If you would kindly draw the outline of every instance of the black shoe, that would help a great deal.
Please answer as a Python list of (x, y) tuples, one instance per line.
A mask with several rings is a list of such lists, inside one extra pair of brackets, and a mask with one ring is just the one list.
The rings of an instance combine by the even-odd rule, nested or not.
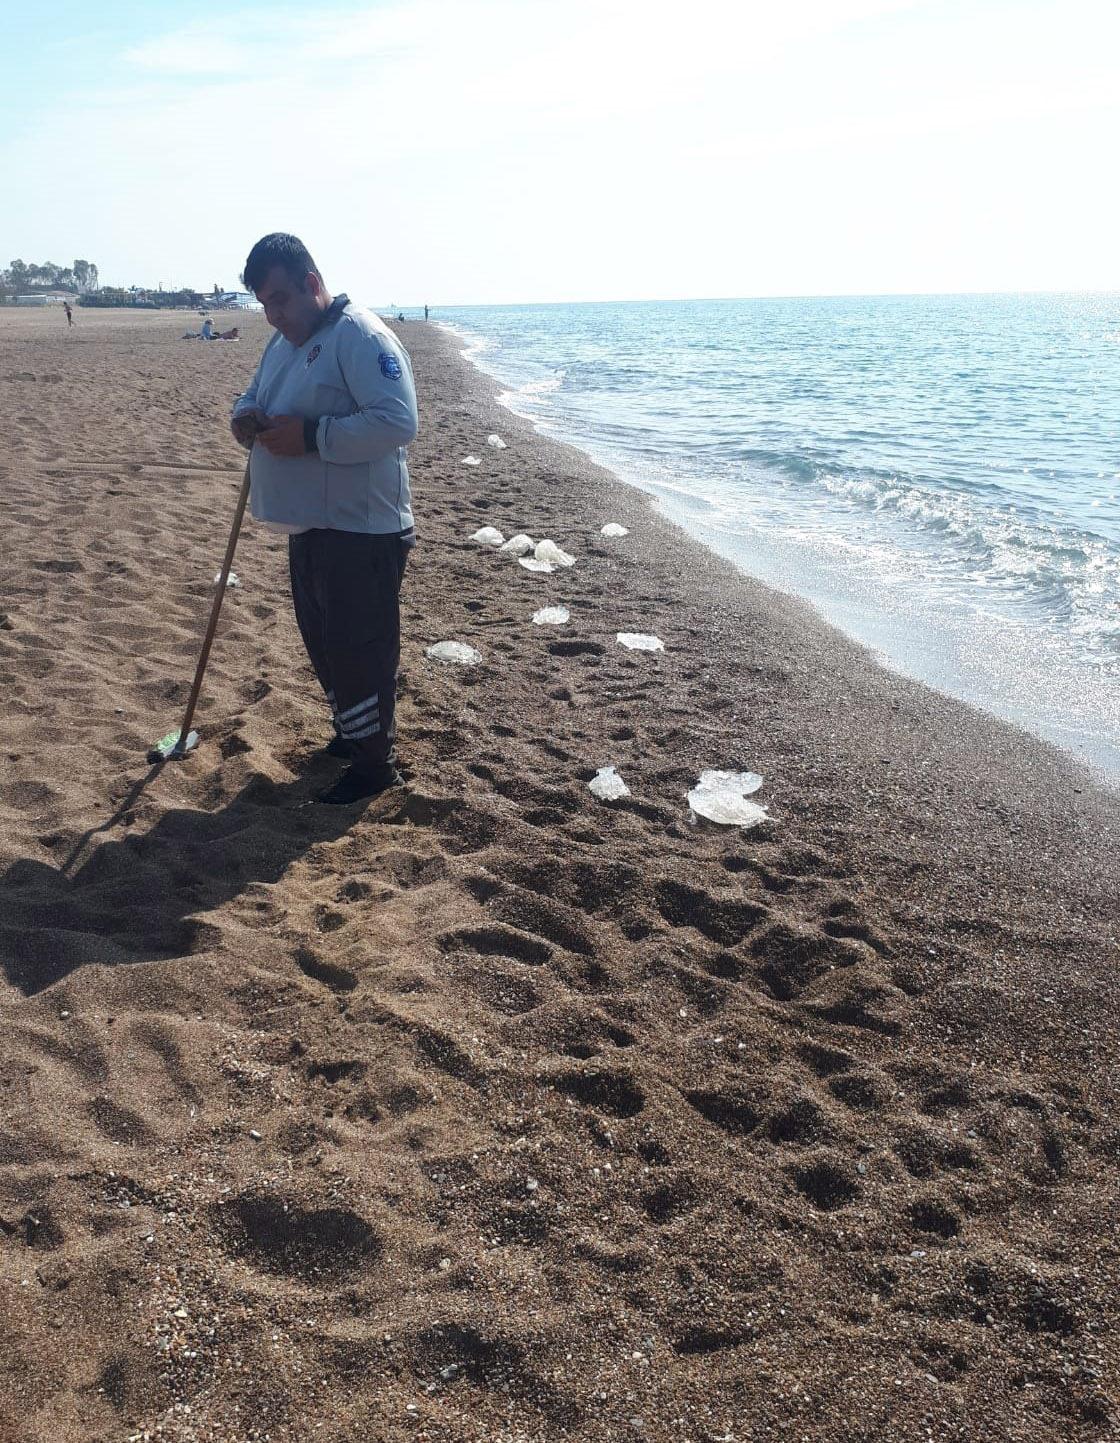
[(337, 733), (330, 742), (320, 749), (323, 754), (334, 758), (349, 759), (353, 753), (353, 744)]
[(319, 794), (317, 800), (322, 803), (334, 805), (346, 805), (375, 796), (391, 787), (402, 784), (402, 779), (394, 765), (385, 764), (374, 771), (362, 771), (351, 765), (332, 787)]

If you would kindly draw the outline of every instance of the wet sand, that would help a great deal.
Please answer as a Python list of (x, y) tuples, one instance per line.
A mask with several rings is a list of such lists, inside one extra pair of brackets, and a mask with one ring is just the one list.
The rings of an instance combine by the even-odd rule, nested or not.
[[(352, 810), (311, 804), (338, 766), (315, 755), (328, 724), (290, 614), (283, 539), (246, 527), (198, 718), (203, 745), (181, 764), (150, 770), (144, 750), (180, 720), (242, 470), (224, 420), (267, 335), (252, 315), (238, 344), (185, 343), (191, 316), (78, 311), (73, 334), (53, 312), (0, 312), (3, 542), (0, 581), (0, 1441), (112, 1443), (122, 1440), (715, 1440), (1108, 1440), (1118, 1427), (1117, 918), (1120, 914), (1120, 801), (1059, 752), (983, 714), (888, 672), (804, 607), (742, 576), (658, 517), (645, 497), (509, 414), (436, 326), (401, 325), (421, 389), (422, 433), (411, 454), (420, 543), (405, 580), (400, 746), (409, 786)], [(748, 833), (691, 822), (685, 794), (704, 768), (760, 771), (770, 821)], [(467, 538), (485, 523), (554, 540), (577, 558), (574, 568), (537, 576)], [(441, 667), (424, 650), (449, 638), (478, 648), (481, 666)], [(586, 783), (605, 764), (617, 766), (632, 796), (602, 804)], [(617, 631), (656, 632), (664, 653), (626, 652)], [(546, 604), (571, 609), (564, 627), (531, 623)]]

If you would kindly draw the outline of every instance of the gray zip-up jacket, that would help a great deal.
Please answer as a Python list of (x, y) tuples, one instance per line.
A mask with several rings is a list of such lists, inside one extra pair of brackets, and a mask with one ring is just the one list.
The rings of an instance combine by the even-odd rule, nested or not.
[(418, 434), (417, 404), (409, 356), (392, 332), (376, 316), (338, 296), (316, 332), (298, 349), (276, 331), (266, 346), (250, 386), (233, 404), (233, 417), (259, 408), (271, 415), (291, 415), (313, 420), (317, 451), (298, 457), (276, 457), (255, 443), (250, 458), (252, 515), (288, 530), (319, 528), (368, 533), (400, 533), (414, 526), (405, 448)]

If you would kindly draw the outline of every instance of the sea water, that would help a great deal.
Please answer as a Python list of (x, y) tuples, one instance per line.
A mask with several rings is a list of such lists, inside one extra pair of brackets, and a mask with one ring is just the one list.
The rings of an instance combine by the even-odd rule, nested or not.
[(547, 432), (576, 444), (651, 495), (667, 515), (745, 571), (812, 602), (826, 618), (877, 651), (885, 663), (1053, 740), (1115, 779), (1120, 777), (1120, 294), (781, 299), (452, 308), (440, 312), (477, 365), (503, 383), (505, 404)]

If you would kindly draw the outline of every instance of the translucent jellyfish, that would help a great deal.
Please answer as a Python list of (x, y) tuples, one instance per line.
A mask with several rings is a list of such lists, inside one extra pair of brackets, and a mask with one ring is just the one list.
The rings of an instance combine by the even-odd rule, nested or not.
[(431, 659), (450, 664), (473, 665), (482, 661), (482, 655), (469, 645), (456, 641), (442, 641), (427, 648), (426, 655)]
[(487, 438), (487, 444), (494, 448), (501, 449), (505, 449), (507, 444), (498, 434), (490, 434)]
[[(236, 572), (231, 571), (228, 576), (227, 587), (232, 588), (238, 588), (242, 585)], [(219, 570), (212, 581), (215, 586), (220, 584), (222, 575), (221, 571)]]
[(538, 561), (545, 561), (554, 566), (569, 567), (575, 565), (575, 558), (561, 549), (555, 542), (548, 538), (537, 543), (534, 554)]
[(763, 779), (758, 773), (711, 770), (701, 773), (698, 783), (688, 794), (689, 806), (696, 815), (721, 825), (736, 825), (747, 829), (769, 818), (765, 808), (745, 799), (762, 787)]
[(502, 545), (501, 550), (512, 555), (520, 557), (525, 555), (534, 549), (535, 542), (529, 536), (523, 533), (519, 533), (511, 538)]
[(616, 639), (619, 644), (629, 649), (654, 652), (665, 650), (663, 641), (655, 635), (638, 633), (621, 632), (616, 634)]
[(481, 464), (481, 459), (473, 455), (469, 455), (461, 459), (463, 461), (460, 463), (467, 466), (476, 467)]
[(600, 529), (603, 536), (616, 538), (625, 536), (629, 534), (629, 529), (618, 523), (612, 522), (605, 525)]
[(471, 535), (471, 540), (487, 546), (501, 547), (505, 539), (502, 533), (497, 529), (491, 526), (484, 526)]
[(608, 801), (618, 800), (630, 794), (630, 790), (613, 766), (609, 765), (598, 769), (594, 778), (588, 783), (589, 789), (599, 800)]
[(551, 573), (556, 569), (550, 562), (538, 559), (534, 556), (523, 556), (518, 558), (520, 565), (530, 571), (540, 573)]
[(560, 606), (543, 608), (534, 613), (532, 619), (535, 624), (542, 625), (557, 625), (565, 623), (570, 619), (570, 613), (567, 608)]

